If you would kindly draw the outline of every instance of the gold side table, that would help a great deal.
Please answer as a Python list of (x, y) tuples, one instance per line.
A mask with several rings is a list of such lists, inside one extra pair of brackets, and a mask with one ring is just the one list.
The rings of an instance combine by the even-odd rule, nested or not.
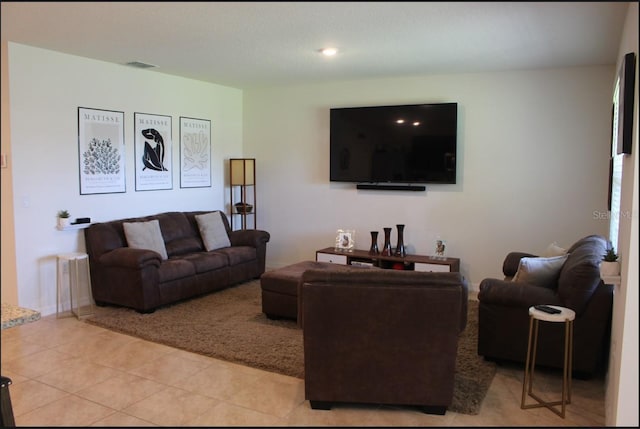
[[(529, 308), (530, 324), (527, 354), (523, 384), (521, 408), (525, 409), (541, 407), (546, 407), (561, 417), (565, 417), (566, 405), (571, 403), (571, 386), (573, 343), (573, 322), (575, 318), (575, 312), (568, 308), (552, 305), (548, 305), (561, 311), (553, 315), (537, 309), (533, 306)], [(561, 323), (565, 323), (565, 333), (564, 356), (562, 388), (562, 395), (561, 400), (557, 401), (547, 402), (543, 400), (533, 392), (533, 384), (535, 363), (537, 351), (538, 330), (540, 321), (548, 322)], [(538, 402), (534, 404), (525, 404), (527, 395)], [(559, 404), (561, 407), (560, 411), (556, 408)]]
[[(64, 267), (66, 263), (68, 267), (70, 309), (72, 314), (79, 319), (84, 316), (92, 315), (94, 311), (92, 294), (91, 290), (90, 271), (88, 257), (86, 253), (73, 252), (73, 253), (57, 254), (57, 285), (56, 308), (56, 317), (60, 316), (60, 302), (62, 295), (62, 291), (64, 280)], [(85, 291), (89, 302), (88, 311), (82, 313), (81, 299), (80, 292), (81, 288)], [(85, 274), (84, 277), (85, 282), (81, 282), (81, 275), (79, 263), (84, 263)], [(75, 298), (75, 306), (74, 303), (74, 296)]]

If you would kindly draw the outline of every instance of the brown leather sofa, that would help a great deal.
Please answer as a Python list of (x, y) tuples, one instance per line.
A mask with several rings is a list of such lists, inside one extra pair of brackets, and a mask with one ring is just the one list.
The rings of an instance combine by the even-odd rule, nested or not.
[(468, 285), (460, 273), (435, 273), (387, 270), (312, 270), (305, 271), (301, 281), (305, 375), (305, 395), (313, 409), (330, 409), (333, 403), (354, 403), (387, 404), (417, 406), (427, 413), (444, 414), (453, 399), (454, 376), (459, 334), (464, 330), (467, 320)]
[[(266, 245), (270, 238), (269, 232), (258, 230), (231, 230), (225, 214), (220, 212), (231, 246), (206, 252), (195, 216), (211, 212), (199, 211), (194, 212), (170, 212), (154, 215), (93, 224), (85, 229), (85, 241), (90, 264), (91, 286), (94, 299), (98, 305), (113, 304), (132, 308), (140, 312), (152, 312), (158, 307), (218, 290), (259, 277), (265, 271)], [(152, 250), (129, 248), (122, 223), (150, 221), (158, 219), (168, 258), (164, 260), (158, 252)]]
[[(479, 286), (479, 319), (478, 354), (490, 360), (525, 363), (529, 328), (528, 308), (537, 304), (548, 304), (566, 307), (575, 310), (574, 332), (573, 367), (574, 375), (584, 379), (592, 376), (605, 361), (609, 348), (613, 295), (613, 286), (604, 284), (600, 277), (599, 265), (610, 244), (604, 237), (593, 235), (580, 239), (568, 249), (568, 257), (562, 266), (556, 282), (550, 287), (542, 287), (524, 282), (516, 282), (509, 280), (517, 273), (520, 258), (537, 256), (526, 252), (512, 252), (506, 256), (503, 266), (505, 280), (495, 279), (484, 279)], [(564, 324), (542, 322), (539, 329), (536, 365), (563, 368)]]

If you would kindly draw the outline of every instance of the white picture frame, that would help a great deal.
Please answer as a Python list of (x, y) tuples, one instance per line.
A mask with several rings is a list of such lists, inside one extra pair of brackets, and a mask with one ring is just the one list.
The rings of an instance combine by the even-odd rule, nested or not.
[(124, 122), (124, 112), (92, 108), (78, 107), (78, 146), (79, 168), (79, 181), (80, 195), (118, 193), (126, 193), (125, 158)]
[(355, 230), (348, 230), (338, 229), (335, 242), (335, 250), (338, 251), (348, 251), (346, 252), (352, 251), (355, 247)]

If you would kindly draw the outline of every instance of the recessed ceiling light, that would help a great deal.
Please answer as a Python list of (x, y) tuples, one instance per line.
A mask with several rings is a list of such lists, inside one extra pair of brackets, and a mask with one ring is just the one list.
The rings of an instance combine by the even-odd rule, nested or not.
[(320, 51), (323, 55), (328, 56), (332, 56), (336, 55), (338, 51), (337, 48), (333, 48), (330, 47), (326, 48), (320, 49)]

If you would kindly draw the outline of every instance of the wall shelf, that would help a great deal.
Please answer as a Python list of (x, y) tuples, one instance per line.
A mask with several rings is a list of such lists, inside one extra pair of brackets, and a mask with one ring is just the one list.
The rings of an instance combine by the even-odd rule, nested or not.
[(85, 223), (81, 224), (69, 225), (64, 227), (56, 226), (56, 229), (60, 231), (64, 231), (77, 230), (84, 229), (90, 226), (92, 224), (90, 223)]
[(621, 276), (619, 275), (617, 276), (601, 276), (601, 278), (605, 284), (620, 285), (621, 283)]

